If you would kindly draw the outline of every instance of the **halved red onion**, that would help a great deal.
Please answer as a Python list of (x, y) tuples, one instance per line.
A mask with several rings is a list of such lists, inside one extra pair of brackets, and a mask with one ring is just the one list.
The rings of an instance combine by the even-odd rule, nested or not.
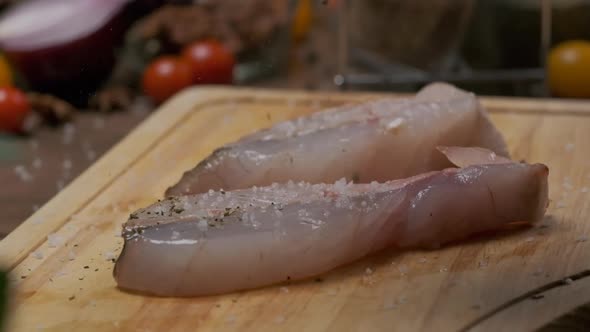
[(10, 9), (0, 17), (0, 47), (24, 75), (34, 88), (67, 97), (72, 96), (86, 98), (80, 94), (88, 94), (107, 76), (114, 62), (114, 48), (122, 39), (127, 23), (122, 14), (124, 9), (131, 0), (33, 0), (23, 2)]

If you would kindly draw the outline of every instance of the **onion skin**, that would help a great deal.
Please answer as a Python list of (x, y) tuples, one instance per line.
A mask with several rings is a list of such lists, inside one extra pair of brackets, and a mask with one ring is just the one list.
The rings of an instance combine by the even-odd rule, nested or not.
[(5, 54), (27, 81), (32, 89), (40, 92), (49, 93), (65, 99), (79, 106), (86, 105), (89, 98), (109, 76), (116, 62), (115, 53), (116, 49), (122, 43), (126, 30), (137, 17), (141, 7), (153, 7), (152, 3), (147, 6), (141, 6), (142, 1), (134, 1), (124, 4), (109, 18), (90, 33), (81, 33), (79, 37), (75, 37), (68, 41), (46, 46), (22, 48), (16, 47), (11, 47), (10, 43), (0, 43)]

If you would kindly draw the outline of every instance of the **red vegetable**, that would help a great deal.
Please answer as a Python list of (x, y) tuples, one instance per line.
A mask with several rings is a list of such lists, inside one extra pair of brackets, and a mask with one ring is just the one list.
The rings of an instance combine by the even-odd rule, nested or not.
[(0, 130), (4, 131), (17, 132), (21, 131), (23, 123), (30, 110), (30, 106), (25, 95), (18, 89), (10, 87), (0, 87)]
[(152, 98), (155, 102), (159, 103), (164, 101), (179, 91), (193, 84), (193, 78), (190, 64), (181, 58), (169, 56), (159, 57), (147, 67), (143, 76), (143, 86), (144, 92)]
[(122, 39), (128, 21), (122, 12), (130, 0), (34, 0), (21, 2), (4, 12), (0, 20), (0, 47), (35, 89), (60, 95), (89, 93), (99, 85), (102, 80), (108, 76), (114, 63), (114, 48)]
[(192, 67), (195, 83), (200, 84), (231, 84), (233, 80), (233, 69), (236, 61), (234, 55), (218, 41), (211, 40), (200, 41), (187, 46), (182, 53), (182, 57), (188, 61)]

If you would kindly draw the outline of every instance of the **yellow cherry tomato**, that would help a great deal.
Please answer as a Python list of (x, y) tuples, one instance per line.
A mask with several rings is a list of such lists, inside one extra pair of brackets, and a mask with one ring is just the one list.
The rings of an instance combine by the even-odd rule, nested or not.
[(553, 94), (558, 97), (575, 98), (590, 98), (590, 42), (575, 40), (562, 43), (558, 45), (550, 51), (547, 61), (547, 70), (549, 86)]
[(0, 55), (0, 87), (8, 86), (12, 86), (13, 80), (11, 69), (9, 65), (4, 56)]
[(312, 21), (312, 4), (311, 0), (298, 0), (298, 2), (295, 13), (294, 17), (292, 34), (294, 41), (300, 41), (304, 39), (307, 35), (310, 29)]

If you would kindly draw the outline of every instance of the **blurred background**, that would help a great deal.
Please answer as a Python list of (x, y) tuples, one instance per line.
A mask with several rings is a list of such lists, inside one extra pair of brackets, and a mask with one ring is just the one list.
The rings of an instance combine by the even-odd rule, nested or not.
[(590, 1), (572, 0), (217, 0), (0, 0), (0, 179), (1, 239), (46, 202), (175, 93), (190, 86), (210, 84), (325, 91), (375, 91), (412, 92), (431, 81), (445, 80), (480, 94), (528, 97), (590, 98), (590, 33)]

